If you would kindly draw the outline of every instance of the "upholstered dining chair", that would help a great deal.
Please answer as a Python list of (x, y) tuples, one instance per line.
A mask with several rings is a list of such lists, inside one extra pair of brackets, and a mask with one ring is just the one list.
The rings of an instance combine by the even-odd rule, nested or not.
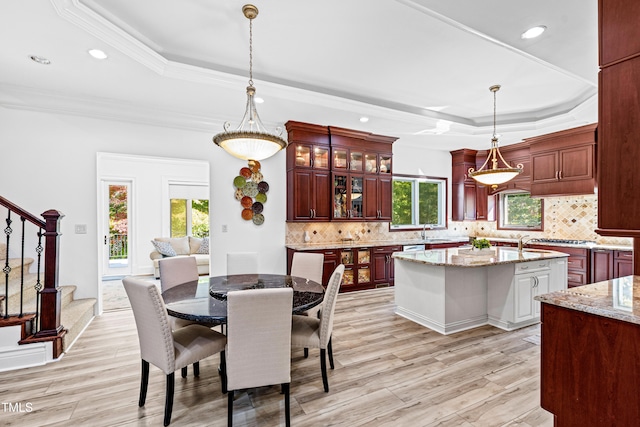
[(123, 280), (124, 287), (130, 301), (137, 328), (142, 362), (142, 369), (139, 402), (140, 407), (145, 405), (149, 375), (149, 367), (151, 363), (166, 373), (166, 395), (164, 417), (164, 425), (169, 426), (171, 419), (175, 380), (175, 371), (194, 363), (194, 374), (198, 375), (197, 367), (200, 360), (217, 353), (221, 353), (222, 389), (225, 390), (225, 350), (226, 340), (225, 336), (203, 325), (189, 325), (173, 331), (170, 326), (169, 317), (158, 287), (152, 282), (126, 276)]
[[(199, 277), (196, 259), (193, 257), (170, 257), (159, 260), (158, 264), (160, 276), (160, 281), (161, 291), (163, 292), (180, 284), (192, 281), (197, 281)], [(188, 320), (170, 317), (171, 329), (175, 329), (196, 323)]]
[(290, 399), (291, 363), (290, 359), (291, 339), (291, 315), (293, 300), (293, 288), (267, 288), (227, 292), (227, 337), (226, 364), (228, 399), (228, 426), (233, 426), (233, 408), (234, 390), (280, 384), (284, 395), (286, 426), (290, 426)]
[(326, 363), (326, 353), (328, 353), (331, 369), (334, 369), (334, 364), (332, 350), (332, 336), (335, 308), (337, 297), (345, 267), (341, 264), (334, 270), (329, 281), (322, 303), (322, 308), (319, 319), (311, 316), (294, 315), (292, 319), (292, 347), (303, 347), (305, 357), (308, 357), (308, 348), (320, 348), (320, 361), (323, 384), (325, 393), (329, 391)]
[[(291, 276), (295, 276), (305, 278), (316, 282), (322, 284), (323, 274), (324, 254), (304, 252), (295, 252), (293, 255), (291, 269)], [(318, 318), (322, 303), (303, 313), (306, 315)]]
[(257, 252), (236, 252), (234, 253), (227, 253), (227, 275), (244, 274), (258, 274), (258, 256)]

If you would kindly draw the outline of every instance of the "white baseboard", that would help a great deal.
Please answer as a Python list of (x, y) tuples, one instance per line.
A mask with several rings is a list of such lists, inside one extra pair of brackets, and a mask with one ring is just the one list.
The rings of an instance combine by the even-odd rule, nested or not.
[(0, 371), (7, 371), (29, 367), (43, 365), (53, 360), (53, 342), (41, 342), (29, 344), (19, 345), (21, 326), (12, 326), (0, 328)]

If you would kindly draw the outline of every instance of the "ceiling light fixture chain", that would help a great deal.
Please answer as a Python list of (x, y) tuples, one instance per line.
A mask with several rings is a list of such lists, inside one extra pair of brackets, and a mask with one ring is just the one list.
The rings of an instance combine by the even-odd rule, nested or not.
[[(498, 139), (496, 129), (496, 120), (497, 112), (496, 93), (502, 87), (499, 85), (493, 85), (488, 89), (494, 94), (493, 117), (493, 133), (491, 143), (491, 147), (486, 159), (482, 166), (477, 171), (473, 168), (468, 169), (469, 176), (481, 184), (488, 185), (495, 190), (499, 184), (502, 184), (514, 178), (523, 171), (523, 164), (517, 164), (516, 167), (511, 167), (505, 160), (499, 150), (498, 145)], [(499, 168), (499, 160), (501, 160), (505, 167)], [(491, 168), (486, 168), (490, 160), (491, 160)]]
[(246, 89), (247, 99), (245, 113), (239, 126), (235, 131), (230, 131), (231, 122), (224, 122), (224, 132), (214, 135), (213, 142), (235, 157), (245, 160), (261, 160), (270, 157), (287, 146), (287, 142), (281, 136), (283, 130), (280, 126), (276, 128), (277, 135), (267, 132), (258, 115), (254, 98), (256, 90), (253, 84), (253, 46), (252, 23), (258, 13), (257, 7), (247, 3), (242, 9), (244, 15), (249, 21), (249, 85)]

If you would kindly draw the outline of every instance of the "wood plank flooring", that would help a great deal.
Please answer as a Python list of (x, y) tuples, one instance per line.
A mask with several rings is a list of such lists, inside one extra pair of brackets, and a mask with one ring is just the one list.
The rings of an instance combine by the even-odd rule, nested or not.
[[(393, 288), (338, 295), (334, 332), (335, 370), (329, 372), (330, 393), (323, 393), (317, 349), (306, 360), (298, 349), (292, 351), (291, 409), (293, 426), (483, 426), (553, 426), (553, 416), (539, 407), (539, 325), (508, 333), (489, 326), (447, 336), (442, 336), (394, 314)], [(140, 376), (139, 348), (134, 320), (130, 310), (107, 312), (94, 320), (68, 353), (58, 363), (0, 374), (0, 426), (161, 426), (163, 420), (165, 375), (152, 366), (146, 406), (142, 409), (137, 406)], [(217, 371), (218, 355), (201, 362), (200, 378), (193, 378), (191, 367), (185, 380), (177, 372), (172, 426), (226, 426), (226, 395), (222, 395)], [(282, 395), (277, 387), (267, 387), (236, 395), (234, 422), (236, 426), (284, 426)]]

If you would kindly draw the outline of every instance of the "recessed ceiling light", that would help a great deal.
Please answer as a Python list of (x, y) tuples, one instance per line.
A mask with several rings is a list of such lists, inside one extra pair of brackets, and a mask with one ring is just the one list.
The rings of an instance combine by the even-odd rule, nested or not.
[(108, 56), (104, 51), (97, 49), (90, 49), (88, 52), (93, 58), (98, 59), (104, 59), (108, 58)]
[(39, 64), (45, 65), (49, 65), (51, 62), (49, 59), (35, 55), (31, 55), (30, 58), (33, 61)]
[(363, 117), (365, 116), (361, 117), (360, 120), (359, 118), (360, 122), (365, 123), (369, 121), (369, 118), (367, 117)]
[(260, 104), (264, 103), (264, 99), (259, 97), (254, 97), (254, 102)]
[(545, 31), (547, 27), (545, 26), (537, 26), (529, 29), (522, 33), (521, 36), (522, 39), (529, 39), (534, 38), (539, 36)]

